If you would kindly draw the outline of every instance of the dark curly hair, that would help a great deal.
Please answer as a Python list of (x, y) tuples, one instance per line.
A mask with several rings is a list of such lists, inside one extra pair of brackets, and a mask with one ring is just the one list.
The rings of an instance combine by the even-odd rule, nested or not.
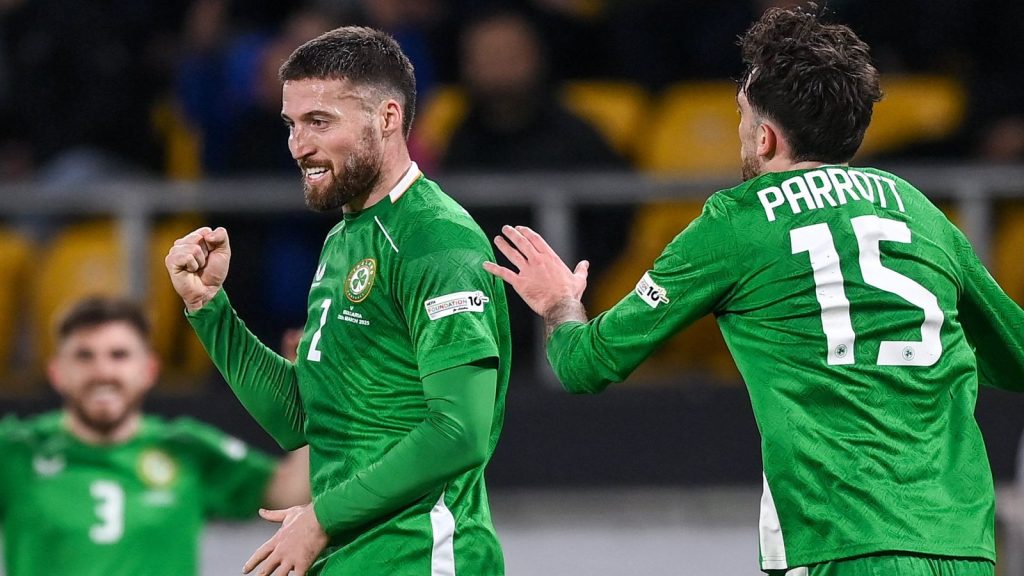
[(803, 7), (768, 9), (740, 39), (745, 70), (739, 84), (754, 112), (779, 124), (793, 150), (793, 160), (844, 163), (851, 159), (861, 144), (872, 116), (873, 104), (882, 98), (878, 73), (871, 61), (869, 47), (848, 26), (821, 23), (821, 12), (814, 2)]
[(416, 86), (413, 66), (394, 38), (384, 32), (367, 27), (348, 26), (335, 29), (307, 42), (295, 50), (279, 69), (279, 80), (286, 81), (313, 79), (344, 79), (356, 85), (372, 87), (398, 100), (403, 108), (403, 133), (408, 138), (415, 112), (416, 96)]

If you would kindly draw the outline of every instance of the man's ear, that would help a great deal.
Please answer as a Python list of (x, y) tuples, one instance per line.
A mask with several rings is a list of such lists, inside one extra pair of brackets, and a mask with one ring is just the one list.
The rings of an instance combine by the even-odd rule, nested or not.
[(380, 114), (381, 130), (383, 135), (389, 136), (396, 132), (402, 135), (403, 115), (403, 110), (401, 105), (394, 99), (386, 99), (381, 105)]
[(46, 368), (46, 371), (50, 385), (58, 394), (63, 395), (63, 382), (61, 368), (59, 364), (59, 361), (55, 356), (48, 361)]
[(147, 352), (147, 358), (145, 367), (147, 384), (145, 390), (148, 393), (157, 383), (159, 378), (161, 367), (161, 362), (159, 356), (151, 350)]
[(774, 125), (767, 121), (761, 123), (758, 127), (757, 131), (756, 142), (757, 146), (756, 151), (757, 156), (770, 160), (777, 155), (780, 142), (780, 134)]

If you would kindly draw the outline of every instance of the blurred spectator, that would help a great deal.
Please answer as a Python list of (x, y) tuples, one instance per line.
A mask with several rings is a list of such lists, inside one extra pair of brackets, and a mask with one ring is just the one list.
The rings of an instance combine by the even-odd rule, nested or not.
[(441, 161), (442, 168), (453, 171), (480, 170), (570, 170), (620, 168), (625, 164), (595, 129), (565, 108), (556, 97), (548, 80), (547, 58), (540, 38), (534, 26), (520, 14), (509, 11), (490, 12), (469, 24), (462, 37), (461, 70), (470, 105), (467, 117), (456, 130)]
[(250, 94), (242, 98), (241, 109), (230, 133), (225, 171), (232, 174), (277, 173), (296, 174), (296, 165), (288, 150), (286, 130), (281, 119), (281, 101), (282, 87), (277, 75), (279, 67), (295, 48), (307, 41), (333, 28), (335, 23), (329, 16), (316, 10), (306, 9), (292, 14), (284, 24), (280, 33), (266, 40), (258, 50), (250, 85)]
[[(469, 101), (469, 111), (461, 125), (457, 127), (441, 160), (441, 167), (448, 171), (577, 171), (625, 168), (625, 163), (593, 127), (566, 109), (558, 99), (549, 80), (547, 59), (542, 41), (534, 25), (520, 13), (503, 10), (488, 12), (469, 23), (461, 38), (461, 67), (463, 82)], [(580, 220), (579, 241), (588, 246), (588, 252), (598, 254), (592, 263), (594, 270), (602, 270), (621, 248), (632, 210), (613, 208), (588, 211)], [(528, 311), (521, 300), (513, 298), (509, 303), (515, 353), (519, 357), (531, 356), (535, 334)], [(495, 210), (475, 209), (473, 214), (485, 232), (493, 237), (503, 224), (525, 215), (509, 209)]]
[(251, 98), (253, 81), (262, 49), (270, 36), (264, 29), (238, 31), (232, 19), (229, 0), (195, 0), (190, 7), (182, 36), (182, 57), (179, 62), (176, 81), (176, 95), (190, 123), (198, 129), (202, 142), (201, 163), (206, 174), (219, 174), (225, 171), (232, 134), (239, 112), (244, 109)]
[[(971, 3), (960, 0), (905, 0), (898, 2), (883, 0), (839, 0), (831, 2), (819, 2), (827, 12), (836, 12), (838, 20), (848, 23), (871, 47), (872, 59), (883, 74), (897, 72), (901, 73), (914, 72), (951, 73), (960, 64), (965, 44), (964, 24), (968, 19)], [(759, 0), (763, 5), (781, 3), (768, 0)]]
[(733, 43), (722, 39), (736, 38), (743, 33), (754, 15), (750, 2), (721, 2), (714, 0), (608, 0), (609, 36), (611, 40), (615, 74), (642, 83), (649, 89), (656, 90), (682, 80), (737, 77), (739, 73), (738, 47)]
[(4, 95), (5, 116), (19, 119), (18, 137), (7, 136), (0, 148), (0, 162), (5, 172), (24, 173), (26, 162), (42, 170), (41, 176), (63, 183), (158, 168), (162, 157), (150, 118), (154, 101), (168, 85), (167, 63), (172, 44), (168, 41), (181, 18), (182, 2), (159, 2), (151, 0), (26, 0), (3, 5), (2, 36), (7, 79), (11, 82)]
[(971, 139), (973, 156), (984, 161), (1004, 163), (1024, 161), (1024, 78), (1020, 75), (1024, 65), (1024, 4), (1011, 0), (990, 0), (983, 8), (976, 4), (963, 26), (968, 31), (971, 60), (971, 124), (976, 127)]
[(367, 25), (388, 32), (396, 39), (413, 64), (418, 96), (421, 98), (429, 93), (436, 83), (435, 58), (430, 45), (430, 34), (441, 9), (439, 0), (362, 0)]

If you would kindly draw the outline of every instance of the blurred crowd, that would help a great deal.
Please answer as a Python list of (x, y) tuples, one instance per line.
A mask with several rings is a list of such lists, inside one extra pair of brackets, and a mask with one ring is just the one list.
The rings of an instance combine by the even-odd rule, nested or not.
[[(739, 177), (734, 80), (743, 69), (735, 40), (763, 10), (788, 0), (305, 0), (0, 0), (0, 182), (31, 181), (40, 193), (66, 199), (84, 184), (135, 177), (177, 180), (298, 174), (288, 151), (276, 70), (299, 44), (339, 25), (361, 24), (390, 31), (415, 64), (419, 106), (409, 146), (414, 158), (429, 175), (478, 171), (682, 171), (712, 168)], [(870, 44), (890, 97), (879, 105), (859, 162), (948, 159), (992, 164), (1024, 162), (1024, 4), (1008, 0), (832, 0), (822, 3), (835, 21), (849, 24)], [(250, 291), (255, 310), (242, 310), (258, 335), (273, 335), (303, 321), (312, 260), (332, 222), (305, 214), (258, 219), (242, 214), (216, 217), (257, 259), (234, 263), (235, 292)], [(591, 260), (594, 280), (587, 305), (598, 312), (615, 303), (669, 239), (700, 211), (699, 202), (580, 209), (576, 250)], [(106, 262), (113, 287), (119, 286), (112, 225), (67, 232), (55, 242), (35, 222), (24, 248), (13, 252), (17, 238), (5, 236), (4, 244), (21, 262), (44, 261), (57, 281), (35, 271), (37, 292), (68, 285), (95, 288), (98, 261)], [(711, 319), (706, 319), (651, 360), (673, 375), (679, 363), (733, 380), (736, 373)], [(995, 262), (1015, 254), (1024, 208), (998, 213)], [(489, 235), (510, 220), (532, 222), (528, 209), (474, 208), (474, 215)], [(513, 329), (527, 358), (536, 334), (520, 301), (512, 299)], [(996, 266), (993, 271), (1014, 295), (1024, 294), (1024, 276), (1013, 258), (1012, 267)], [(152, 253), (166, 252), (159, 239), (198, 225), (197, 215), (156, 228)], [(886, 78), (915, 78), (940, 101), (930, 105), (919, 92), (901, 92)], [(179, 305), (168, 295), (160, 313), (176, 318)], [(0, 312), (20, 307), (17, 298), (0, 295)], [(80, 268), (82, 280), (68, 283), (69, 266)], [(47, 318), (55, 305), (39, 305), (38, 317)], [(883, 148), (873, 138), (888, 135), (890, 145)], [(154, 290), (167, 288), (158, 274)]]
[[(468, 111), (443, 152), (416, 139), (413, 150), (423, 164), (451, 170), (518, 169), (630, 168), (630, 161), (554, 97), (556, 88), (569, 80), (592, 79), (627, 81), (653, 94), (680, 81), (733, 78), (741, 71), (738, 50), (733, 41), (761, 11), (779, 1), (645, 0), (508, 0), (500, 3), (461, 0), (294, 0), (2, 0), (0, 8), (0, 178), (61, 183), (135, 174), (181, 178), (293, 170), (279, 117), (280, 92), (276, 76), (277, 65), (300, 43), (339, 24), (364, 24), (391, 31), (415, 63), (421, 105), (441, 86), (461, 85), (468, 99)], [(832, 0), (826, 7), (870, 42), (882, 73), (933, 73), (957, 78), (968, 91), (967, 119), (953, 137), (901, 153), (1006, 162), (1024, 160), (1024, 49), (1024, 5), (1010, 0), (911, 0), (895, 3), (878, 0)]]

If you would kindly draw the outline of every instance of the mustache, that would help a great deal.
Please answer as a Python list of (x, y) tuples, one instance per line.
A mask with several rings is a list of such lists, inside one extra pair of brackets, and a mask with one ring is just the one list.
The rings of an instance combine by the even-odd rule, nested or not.
[(99, 379), (87, 381), (83, 389), (88, 392), (100, 387), (108, 386), (116, 388), (120, 391), (123, 391), (125, 387), (120, 380), (106, 379), (101, 380)]
[(332, 164), (329, 162), (307, 161), (298, 161), (297, 164), (301, 170), (306, 170), (312, 168), (323, 168), (332, 169)]

